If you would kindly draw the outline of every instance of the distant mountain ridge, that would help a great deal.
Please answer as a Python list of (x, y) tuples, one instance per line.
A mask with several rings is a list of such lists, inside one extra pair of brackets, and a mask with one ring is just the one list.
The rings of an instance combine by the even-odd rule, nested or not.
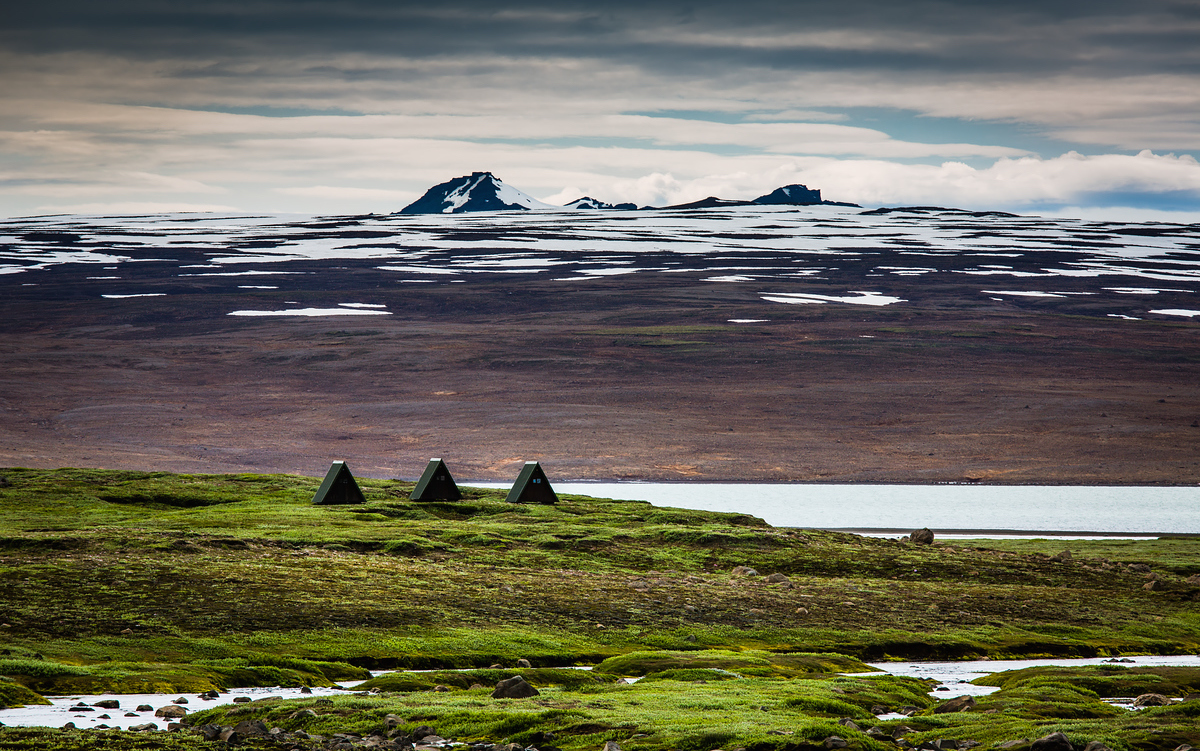
[[(560, 207), (545, 203), (515, 188), (509, 186), (489, 172), (474, 172), (468, 176), (459, 177), (431, 187), (422, 197), (395, 213), (404, 214), (467, 213), (471, 212), (549, 209), (586, 210), (638, 210), (636, 203), (611, 204), (586, 196), (574, 200)], [(751, 201), (723, 199), (713, 196), (698, 201), (661, 207), (666, 210), (728, 207), (758, 205), (832, 205), (857, 207), (857, 204), (822, 200), (820, 189), (810, 189), (802, 183), (784, 186)], [(652, 210), (660, 207), (644, 206), (644, 210)]]
[(459, 177), (432, 187), (420, 198), (396, 213), (405, 214), (460, 213), (489, 211), (545, 209), (560, 208), (542, 202), (515, 188), (509, 186), (489, 172), (474, 172), (468, 176)]

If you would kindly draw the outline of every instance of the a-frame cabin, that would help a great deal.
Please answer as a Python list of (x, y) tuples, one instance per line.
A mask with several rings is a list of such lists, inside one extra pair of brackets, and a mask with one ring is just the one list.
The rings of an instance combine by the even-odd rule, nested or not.
[(314, 504), (325, 505), (366, 503), (365, 497), (344, 461), (334, 461), (331, 466), (324, 480), (312, 499)]
[(456, 501), (462, 498), (461, 492), (442, 459), (438, 458), (431, 458), (410, 496), (410, 500), (417, 501)]
[(545, 473), (538, 462), (526, 462), (517, 479), (506, 498), (507, 502), (555, 504), (559, 501), (553, 490)]

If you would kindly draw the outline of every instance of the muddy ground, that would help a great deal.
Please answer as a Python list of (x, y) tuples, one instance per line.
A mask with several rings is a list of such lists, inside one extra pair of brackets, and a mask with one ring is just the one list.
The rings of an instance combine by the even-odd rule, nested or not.
[[(389, 308), (393, 315), (332, 318), (230, 317), (253, 294), (210, 280), (173, 280), (169, 296), (102, 300), (80, 281), (89, 271), (71, 263), (36, 272), (0, 276), (0, 306), (5, 332), (0, 344), (0, 466), (81, 466), (182, 471), (324, 473), (331, 459), (344, 459), (362, 476), (415, 478), (430, 457), (444, 457), (458, 479), (510, 480), (525, 460), (540, 460), (552, 478), (782, 481), (1163, 484), (1200, 483), (1200, 325), (1193, 321), (1117, 320), (1087, 308), (1086, 298), (992, 300), (979, 294), (979, 282), (912, 277), (888, 280), (887, 292), (909, 301), (892, 307), (766, 303), (755, 285), (704, 282), (701, 273), (625, 275), (552, 284), (533, 273), (478, 277), (462, 284), (398, 284), (368, 261), (350, 261), (331, 271), (326, 263), (282, 293), (262, 291), (261, 306), (326, 300), (331, 291)], [(122, 289), (162, 288), (150, 263)], [(810, 291), (855, 288), (849, 278), (811, 282)]]

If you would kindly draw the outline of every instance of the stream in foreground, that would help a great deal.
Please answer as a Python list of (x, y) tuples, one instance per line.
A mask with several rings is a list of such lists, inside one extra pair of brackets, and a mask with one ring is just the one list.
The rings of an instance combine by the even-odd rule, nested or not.
[[(49, 698), (53, 704), (0, 710), (0, 723), (10, 726), (37, 726), (60, 727), (71, 721), (79, 728), (106, 726), (114, 728), (126, 728), (147, 723), (156, 723), (161, 730), (171, 721), (154, 716), (154, 711), (135, 712), (138, 705), (151, 705), (155, 710), (172, 704), (181, 694), (142, 694), (138, 695), (75, 695)], [(1075, 666), (1099, 664), (1112, 660), (1104, 658), (1083, 658), (1079, 659), (1039, 659), (947, 662), (901, 662), (869, 663), (883, 672), (895, 675), (936, 679), (940, 684), (930, 695), (945, 699), (964, 695), (981, 696), (998, 690), (992, 687), (971, 685), (969, 681), (990, 673), (1040, 666)], [(314, 688), (308, 694), (297, 688), (235, 688), (213, 700), (204, 700), (194, 695), (182, 695), (189, 703), (184, 707), (190, 712), (230, 703), (240, 696), (255, 700), (273, 697), (284, 699), (349, 694), (358, 682), (345, 682), (342, 689)], [(1144, 656), (1128, 658), (1130, 666), (1200, 666), (1200, 655)], [(93, 708), (91, 712), (71, 709), (81, 704), (89, 706), (105, 699), (120, 701), (120, 709)]]

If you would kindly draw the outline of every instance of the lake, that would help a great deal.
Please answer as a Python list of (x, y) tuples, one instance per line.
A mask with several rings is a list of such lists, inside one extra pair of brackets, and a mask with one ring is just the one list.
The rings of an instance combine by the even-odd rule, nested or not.
[[(837, 529), (867, 534), (896, 536), (926, 526), (943, 536), (1036, 536), (1086, 537), (1155, 536), (1165, 534), (1200, 534), (1200, 487), (911, 485), (582, 482), (553, 482), (555, 492), (650, 502), (656, 506), (743, 513), (760, 517), (775, 526)], [(482, 487), (508, 488), (506, 483), (463, 483)]]

